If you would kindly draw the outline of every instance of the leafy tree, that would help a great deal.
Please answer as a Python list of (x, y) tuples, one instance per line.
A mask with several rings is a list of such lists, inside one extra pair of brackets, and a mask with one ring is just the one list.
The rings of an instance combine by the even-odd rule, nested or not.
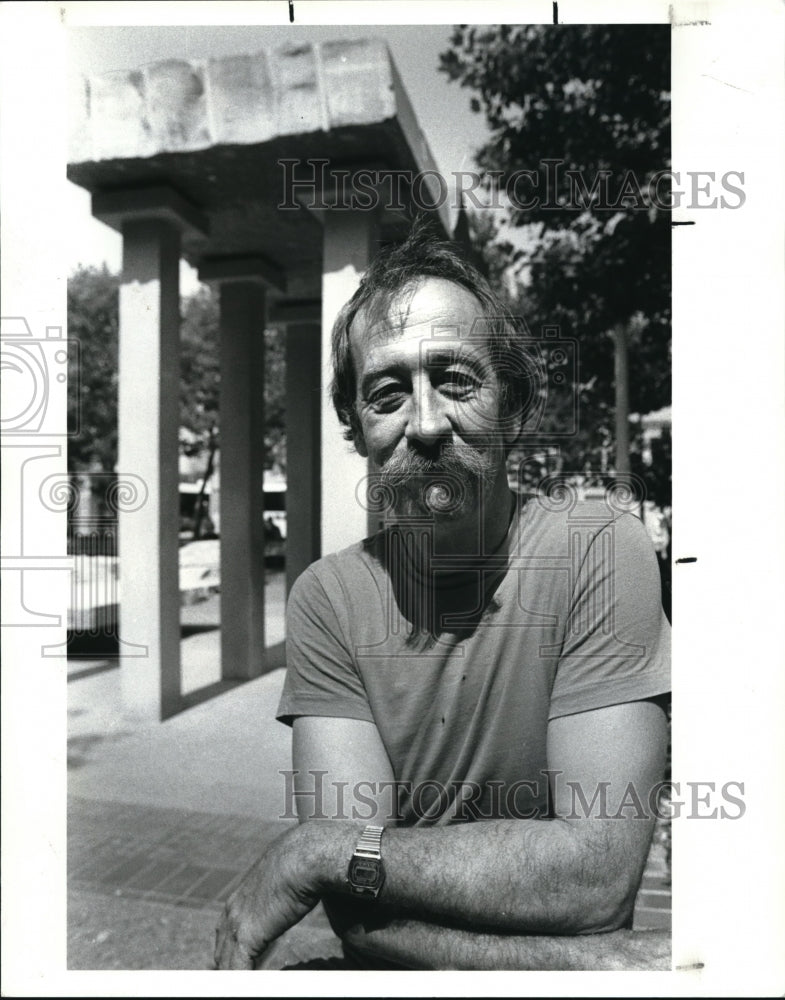
[(667, 26), (457, 26), (441, 59), (441, 71), (475, 92), (472, 109), (485, 114), (491, 137), (476, 154), (488, 196), (505, 207), (503, 219), (510, 228), (505, 238), (498, 222), (474, 224), (475, 237), (485, 254), (493, 281), (516, 276), (519, 288), (508, 293), (536, 336), (543, 324), (560, 326), (563, 336), (578, 340), (581, 367), (574, 387), (580, 402), (580, 430), (562, 443), (560, 461), (567, 469), (600, 468), (614, 434), (614, 329), (623, 329), (630, 346), (630, 408), (644, 413), (670, 402), (670, 213), (662, 203), (668, 187), (662, 182), (654, 199), (649, 183), (669, 167), (670, 125), (670, 35)]
[(265, 454), (264, 458), (265, 468), (286, 473), (286, 396), (285, 390), (286, 356), (286, 341), (285, 330), (281, 328), (269, 327), (265, 331)]
[[(195, 294), (184, 300), (181, 330), (181, 362), (180, 425), (190, 433), (180, 444), (188, 454), (199, 454), (207, 448), (213, 431), (215, 444), (220, 447), (219, 418), (220, 379), (219, 346), (219, 298), (208, 286), (203, 286)], [(285, 472), (286, 461), (285, 406), (285, 370), (286, 344), (284, 330), (269, 326), (265, 331), (265, 440), (264, 469), (278, 468)]]
[(220, 377), (218, 332), (219, 319), (218, 298), (208, 286), (201, 286), (195, 294), (183, 300), (180, 336), (180, 427), (188, 433), (181, 436), (181, 448), (185, 454), (194, 455), (206, 451), (212, 432), (218, 427), (219, 411)]
[[(78, 342), (78, 355), (69, 353), (69, 393), (68, 398), (69, 424), (79, 427), (78, 434), (68, 439), (68, 468), (71, 473), (95, 470), (113, 471), (117, 460), (118, 315), (118, 278), (104, 268), (80, 268), (69, 278), (67, 290), (68, 337)], [(72, 391), (78, 385), (79, 393)]]

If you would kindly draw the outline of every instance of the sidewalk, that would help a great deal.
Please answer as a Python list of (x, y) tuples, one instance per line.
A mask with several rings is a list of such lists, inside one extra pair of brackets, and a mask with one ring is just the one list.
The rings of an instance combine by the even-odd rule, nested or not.
[[(268, 620), (270, 672), (160, 723), (133, 727), (122, 716), (119, 671), (113, 661), (69, 660), (68, 709), (68, 967), (72, 969), (203, 969), (211, 967), (215, 928), (224, 900), (267, 843), (292, 824), (278, 818), (285, 810), (279, 771), (291, 768), (291, 731), (273, 719), (283, 679), (281, 643), (284, 624), (273, 600)], [(184, 693), (218, 680), (220, 633), (215, 627), (217, 600), (183, 608), (182, 656)], [(337, 954), (338, 944), (320, 907), (288, 936), (286, 958), (292, 962)]]
[[(225, 899), (266, 844), (291, 824), (279, 818), (285, 811), (280, 771), (290, 769), (290, 730), (273, 719), (284, 675), (280, 658), (282, 621), (270, 614), (268, 633), (272, 654), (269, 672), (158, 724), (131, 727), (121, 715), (119, 670), (108, 661), (69, 662), (68, 816), (69, 896), (68, 966), (72, 969), (203, 969), (211, 967), (215, 926)], [(218, 680), (219, 632), (208, 620), (216, 605), (183, 609), (200, 629), (186, 628), (182, 646), (184, 691)], [(670, 927), (670, 894), (662, 844), (654, 843), (636, 910), (636, 928)], [(336, 956), (340, 949), (320, 906), (290, 933), (283, 951), (287, 963)]]

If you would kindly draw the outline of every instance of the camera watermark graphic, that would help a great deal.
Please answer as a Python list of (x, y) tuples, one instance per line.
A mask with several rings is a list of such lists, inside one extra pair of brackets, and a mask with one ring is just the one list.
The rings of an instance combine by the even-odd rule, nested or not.
[[(148, 489), (141, 477), (131, 474), (86, 473), (75, 477), (60, 472), (46, 473), (47, 461), (60, 458), (60, 446), (42, 446), (30, 441), (25, 444), (3, 442), (3, 458), (8, 478), (20, 483), (21, 503), (17, 519), (19, 534), (6, 545), (0, 564), (8, 608), (3, 627), (67, 627), (66, 643), (42, 644), (41, 655), (55, 658), (77, 650), (81, 657), (147, 656), (148, 646), (126, 642), (119, 635), (120, 584), (116, 543), (119, 512), (135, 513), (148, 502)], [(68, 572), (70, 579), (65, 616), (49, 606), (41, 610), (31, 605), (29, 593), (33, 591), (31, 575), (54, 572)], [(60, 518), (67, 515), (67, 547), (65, 555), (50, 555), (40, 543), (41, 526), (48, 517)]]
[(52, 475), (42, 481), (39, 492), (42, 509), (68, 514), (68, 550), (71, 557), (71, 582), (68, 612), (68, 637), (65, 644), (45, 647), (44, 655), (55, 656), (74, 651), (84, 658), (114, 656), (146, 657), (148, 653), (147, 645), (128, 642), (119, 636), (120, 578), (117, 545), (118, 518), (121, 513), (128, 514), (141, 510), (148, 502), (149, 492), (143, 479), (136, 474), (84, 473), (76, 477)]
[(79, 400), (79, 341), (64, 336), (61, 326), (47, 326), (43, 337), (34, 335), (25, 317), (3, 317), (0, 321), (0, 364), (2, 368), (3, 390), (0, 406), (0, 429), (4, 438), (11, 435), (70, 436), (79, 433), (79, 405), (71, 407), (64, 427), (60, 408), (51, 405), (53, 394), (57, 391), (64, 393), (67, 381), (73, 399)]
[(44, 443), (31, 437), (19, 437), (3, 434), (2, 439), (2, 456), (6, 527), (0, 565), (5, 603), (2, 628), (23, 627), (61, 627), (63, 618), (51, 606), (41, 607), (37, 605), (38, 593), (52, 581), (52, 573), (71, 570), (72, 562), (69, 556), (52, 553), (50, 545), (53, 534), (42, 520), (38, 488), (48, 469), (57, 468), (62, 458), (62, 445), (54, 443)]
[[(15, 529), (7, 533), (0, 563), (7, 608), (2, 626), (12, 628), (61, 628), (65, 623), (68, 639), (63, 643), (41, 643), (41, 654), (46, 657), (62, 657), (84, 640), (101, 645), (101, 650), (79, 649), (80, 655), (108, 655), (147, 656), (147, 647), (124, 642), (118, 635), (119, 582), (116, 547), (117, 522), (120, 511), (133, 512), (148, 502), (148, 489), (140, 476), (97, 473), (69, 474), (61, 471), (65, 447), (51, 440), (80, 433), (81, 386), (79, 341), (64, 336), (62, 326), (47, 326), (43, 336), (36, 336), (25, 317), (3, 317), (0, 325), (2, 332), (2, 442), (5, 485), (9, 499), (9, 522)], [(68, 572), (70, 580), (66, 607), (38, 606), (35, 594), (54, 579), (51, 574)], [(66, 528), (66, 545), (60, 548), (64, 516)], [(65, 597), (66, 589), (56, 591)]]
[[(502, 316), (476, 318), (469, 331), (447, 326), (432, 329), (431, 337), (422, 340), (420, 346), (420, 367), (427, 372), (441, 367), (455, 386), (445, 393), (447, 411), (465, 439), (494, 440), (504, 447), (522, 437), (536, 436), (541, 441), (573, 437), (579, 432), (580, 348), (577, 338), (564, 336), (558, 324), (543, 325), (538, 336), (533, 335), (522, 317)], [(488, 385), (492, 380), (500, 397), (499, 403), (489, 400)]]
[(645, 789), (630, 781), (615, 786), (609, 781), (601, 781), (589, 787), (578, 781), (565, 779), (563, 770), (541, 769), (536, 779), (443, 782), (435, 779), (390, 781), (365, 780), (353, 783), (329, 780), (327, 770), (311, 769), (307, 771), (279, 770), (283, 783), (283, 806), (278, 819), (331, 819), (369, 822), (405, 816), (407, 822), (436, 820), (447, 813), (454, 822), (499, 819), (547, 819), (556, 816), (555, 802), (560, 802), (559, 816), (564, 819), (638, 820), (712, 819), (735, 820), (743, 818), (747, 810), (744, 781), (683, 781), (664, 779)]
[[(147, 502), (147, 486), (137, 477), (103, 476), (95, 473), (76, 476), (53, 470), (62, 468), (65, 447), (50, 440), (80, 433), (81, 385), (80, 342), (64, 335), (62, 326), (46, 326), (43, 337), (35, 335), (27, 318), (18, 316), (0, 319), (3, 391), (1, 435), (5, 483), (10, 496), (8, 525), (14, 524), (15, 533), (7, 532), (1, 564), (7, 607), (3, 627), (59, 628), (66, 624), (67, 642), (40, 645), (42, 656), (59, 657), (71, 651), (76, 636), (112, 638), (125, 655), (146, 655), (147, 647), (125, 645), (117, 635), (118, 587), (115, 544), (118, 510), (135, 495), (140, 506)], [(36, 607), (36, 594), (54, 580), (51, 574), (68, 572), (71, 578), (66, 608)], [(61, 547), (63, 514), (67, 521), (65, 554)]]
[(668, 211), (675, 209), (739, 209), (746, 203), (745, 171), (732, 170), (719, 173), (709, 170), (676, 171), (663, 169), (641, 175), (630, 169), (620, 176), (605, 168), (592, 172), (566, 168), (562, 158), (546, 158), (528, 168), (511, 171), (453, 171), (445, 175), (436, 170), (415, 171), (368, 167), (350, 168), (332, 165), (327, 158), (283, 158), (278, 161), (281, 183), (278, 210), (301, 210), (374, 211), (381, 208), (393, 212), (433, 212), (446, 207), (458, 212), (465, 203), (475, 209), (567, 211), (581, 212)]

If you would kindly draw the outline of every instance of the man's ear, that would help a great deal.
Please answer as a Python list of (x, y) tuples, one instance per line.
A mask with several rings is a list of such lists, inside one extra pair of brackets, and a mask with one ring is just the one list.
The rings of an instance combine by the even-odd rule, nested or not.
[(360, 456), (364, 458), (368, 458), (368, 450), (362, 433), (359, 427), (355, 427), (353, 440), (355, 449)]
[(350, 426), (352, 434), (352, 439), (355, 449), (360, 456), (364, 458), (368, 458), (368, 449), (362, 431), (361, 425), (355, 409), (351, 414), (350, 419)]
[(522, 418), (520, 421), (509, 421), (505, 426), (503, 434), (505, 450), (507, 454), (517, 444), (521, 437), (523, 429), (524, 421)]
[(505, 449), (505, 453), (509, 453), (521, 436), (525, 422), (525, 414), (516, 410), (512, 412), (505, 412), (503, 409), (501, 422), (502, 426), (502, 435)]

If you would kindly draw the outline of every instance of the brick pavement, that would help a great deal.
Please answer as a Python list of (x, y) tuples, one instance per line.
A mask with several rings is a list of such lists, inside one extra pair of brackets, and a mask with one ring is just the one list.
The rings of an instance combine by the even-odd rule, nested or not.
[(263, 847), (288, 826), (285, 822), (261, 822), (255, 818), (81, 799), (69, 797), (68, 834), (68, 880), (74, 888), (194, 907), (220, 906)]
[(665, 823), (658, 823), (636, 901), (634, 916), (634, 928), (640, 930), (671, 930), (672, 902), (672, 891), (670, 870), (667, 863), (664, 843)]
[[(224, 902), (261, 850), (292, 824), (249, 817), (68, 797), (68, 968), (73, 969), (206, 969), (211, 967), (214, 930)], [(280, 963), (289, 964), (339, 956), (341, 947), (331, 930), (321, 906), (296, 927), (277, 948)]]

